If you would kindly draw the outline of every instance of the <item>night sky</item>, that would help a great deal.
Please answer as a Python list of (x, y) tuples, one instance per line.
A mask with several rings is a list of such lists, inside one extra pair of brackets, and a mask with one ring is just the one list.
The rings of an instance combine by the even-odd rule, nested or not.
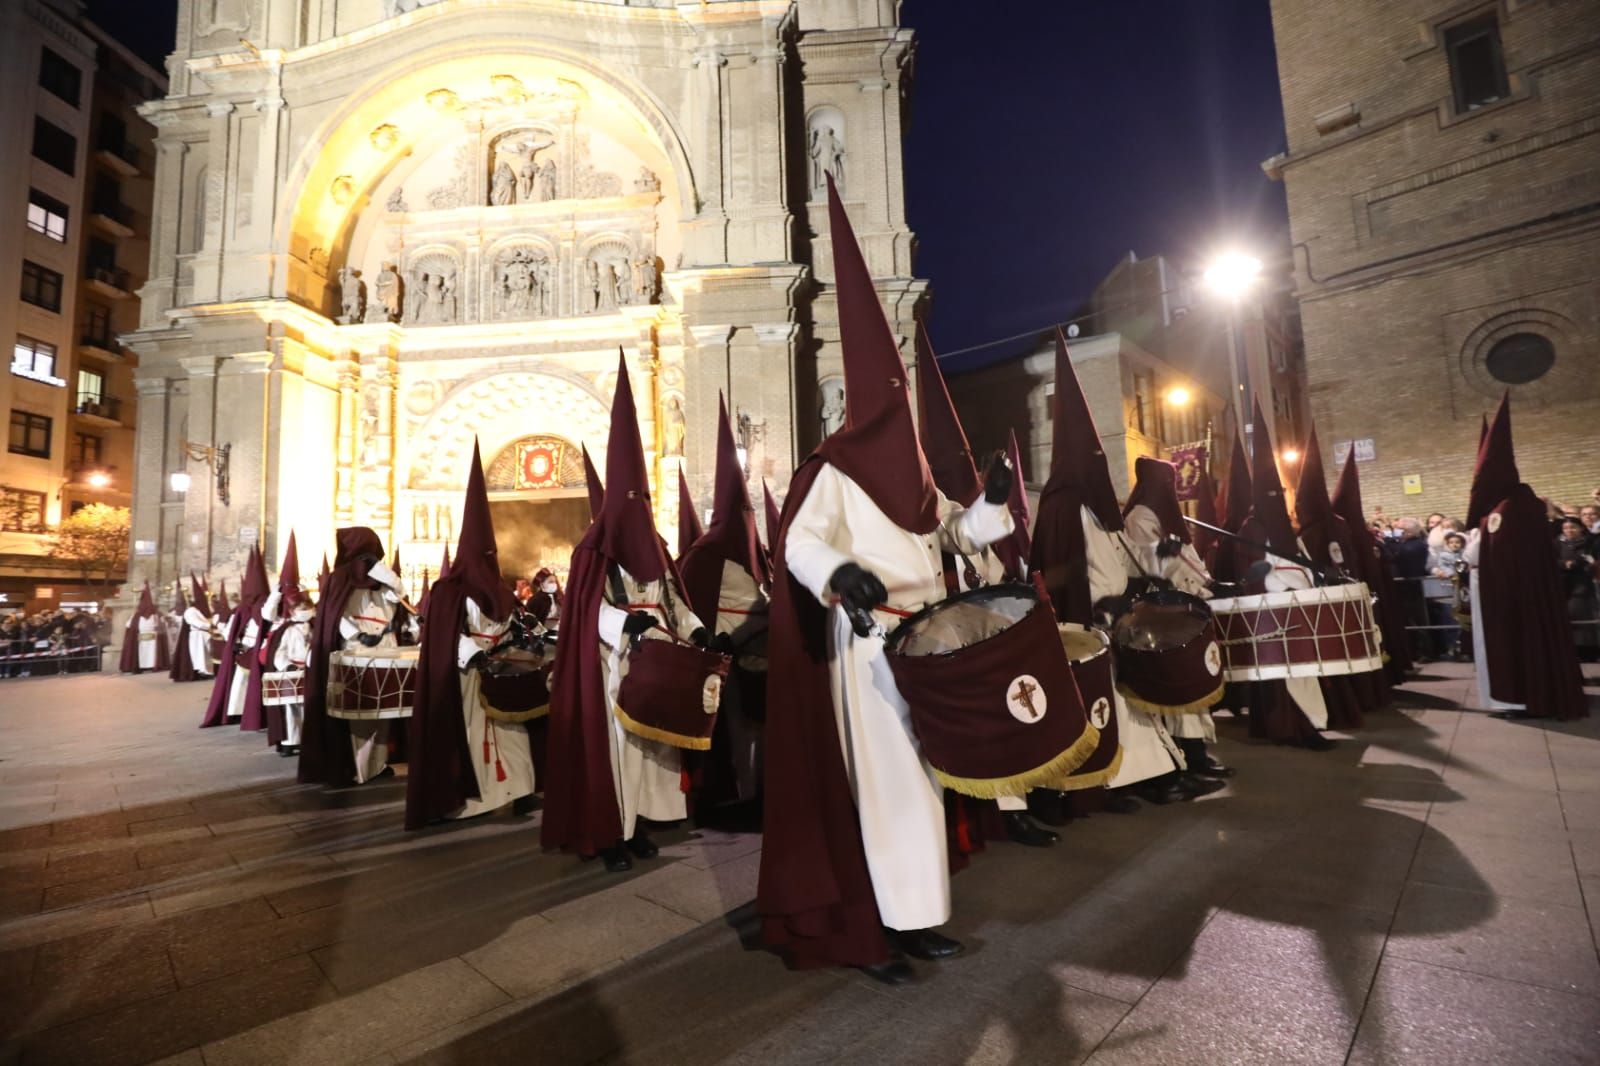
[[(1012, 334), (1036, 330), (1070, 317), (1117, 259), (1127, 253), (1199, 256), (1222, 244), (1260, 245), (1286, 222), (1282, 186), (1266, 180), (1258, 163), (1285, 146), (1268, 0), (1038, 0), (981, 5), (941, 0), (909, 0), (902, 15), (919, 36), (905, 176), (910, 222), (920, 239), (916, 270), (934, 285), (930, 337), (943, 355)], [(92, 18), (158, 66), (172, 46), (175, 0), (88, 0)], [(1019, 350), (1016, 343), (952, 357), (951, 369)]]

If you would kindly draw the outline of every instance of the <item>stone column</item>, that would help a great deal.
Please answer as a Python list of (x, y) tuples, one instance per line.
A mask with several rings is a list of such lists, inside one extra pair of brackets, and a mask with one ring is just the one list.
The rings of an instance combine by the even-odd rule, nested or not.
[(206, 105), (206, 112), (210, 119), (205, 198), (206, 211), (204, 238), (194, 258), (194, 302), (198, 304), (214, 302), (220, 300), (222, 261), (225, 245), (226, 198), (229, 187), (229, 169), (233, 104), (227, 101), (212, 101)]
[[(221, 505), (216, 494), (214, 468), (202, 462), (179, 460), (192, 480), (184, 501), (184, 544), (182, 556), (185, 573), (190, 569), (204, 576), (212, 570), (215, 514)], [(194, 444), (210, 447), (215, 445), (216, 387), (217, 359), (210, 356), (196, 356), (179, 360), (189, 379), (189, 401), (185, 439)]]
[(347, 352), (337, 362), (335, 371), (338, 384), (338, 419), (337, 472), (335, 492), (335, 528), (353, 525), (355, 518), (357, 456), (360, 444), (359, 435), (359, 398), (360, 368), (355, 355)]
[(361, 355), (361, 378), (359, 467), (357, 477), (356, 522), (372, 527), (389, 544), (393, 536), (395, 419), (396, 387), (398, 380), (398, 363), (396, 349), (386, 343), (378, 351)]
[(161, 329), (167, 325), (163, 312), (173, 305), (178, 276), (178, 255), (181, 228), (186, 222), (182, 208), (184, 165), (189, 146), (185, 141), (162, 135), (156, 140), (157, 154), (152, 215), (156, 225), (151, 234), (150, 276), (141, 292), (141, 328)]
[(132, 546), (127, 580), (130, 586), (149, 580), (154, 586), (167, 576), (164, 564), (172, 565), (171, 545), (164, 543), (161, 506), (167, 483), (166, 454), (169, 448), (168, 397), (170, 382), (166, 375), (157, 373), (136, 375), (138, 433), (135, 440), (133, 517), (131, 532), (133, 546), (143, 543), (155, 545), (154, 555), (141, 555)]

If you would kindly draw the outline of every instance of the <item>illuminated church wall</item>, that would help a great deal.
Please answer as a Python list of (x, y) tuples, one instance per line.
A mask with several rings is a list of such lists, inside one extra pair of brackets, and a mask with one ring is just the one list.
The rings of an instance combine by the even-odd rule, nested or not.
[[(699, 498), (709, 503), (717, 394), (727, 393), (751, 452), (751, 490), (766, 476), (782, 490), (794, 465), (820, 438), (819, 401), (837, 390), (839, 366), (820, 173), (836, 173), (893, 323), (906, 338), (924, 285), (912, 276), (900, 171), (901, 84), (912, 48), (892, 3), (869, 0), (719, 0), (680, 6), (588, 0), (184, 0), (170, 97), (147, 108), (160, 133), (155, 235), (138, 348), (141, 398), (133, 580), (165, 581), (191, 569), (232, 577), (254, 538), (276, 562), (291, 526), (312, 569), (340, 525), (370, 524), (413, 565), (433, 566), (454, 535), (474, 437), (488, 463), (535, 438), (603, 458), (619, 348), (633, 380), (662, 529), (673, 529), (680, 464)], [(181, 457), (183, 443), (229, 451), (229, 501), (221, 502), (209, 466)], [(583, 486), (558, 477), (555, 484), (506, 483), (500, 500), (571, 499)], [(187, 495), (168, 484), (181, 466), (194, 476)]]

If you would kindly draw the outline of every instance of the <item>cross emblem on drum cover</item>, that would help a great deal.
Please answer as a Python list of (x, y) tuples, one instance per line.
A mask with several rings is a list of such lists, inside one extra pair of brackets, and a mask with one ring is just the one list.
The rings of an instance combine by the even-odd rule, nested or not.
[(1014, 682), (1012, 700), (1028, 713), (1030, 720), (1037, 720), (1040, 714), (1033, 701), (1033, 695), (1038, 691), (1038, 687), (1030, 683), (1025, 677)]

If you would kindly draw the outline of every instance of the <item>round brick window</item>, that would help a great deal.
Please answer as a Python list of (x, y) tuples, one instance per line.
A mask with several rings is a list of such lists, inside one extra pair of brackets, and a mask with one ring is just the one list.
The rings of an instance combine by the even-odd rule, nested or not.
[(1510, 385), (1523, 385), (1538, 380), (1552, 369), (1556, 360), (1555, 349), (1550, 340), (1541, 335), (1528, 332), (1517, 332), (1504, 337), (1493, 344), (1485, 357), (1485, 367), (1491, 376), (1500, 382)]

